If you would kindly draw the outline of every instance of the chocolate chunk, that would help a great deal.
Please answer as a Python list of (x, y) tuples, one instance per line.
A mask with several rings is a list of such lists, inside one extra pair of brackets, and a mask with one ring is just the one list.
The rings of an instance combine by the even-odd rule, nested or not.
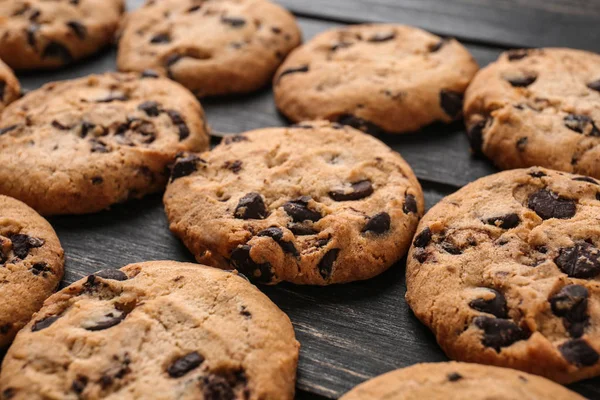
[(284, 241), (283, 238), (284, 233), (282, 229), (277, 227), (270, 227), (258, 233), (258, 236), (263, 237), (269, 237), (273, 239), (280, 246), (284, 252), (289, 253), (295, 256), (300, 255), (292, 242)]
[(528, 137), (522, 137), (518, 139), (516, 143), (516, 147), (519, 152), (521, 152), (525, 151), (528, 141)]
[(524, 58), (529, 55), (529, 50), (525, 49), (513, 49), (515, 50), (510, 50), (506, 52), (508, 60), (511, 61), (515, 61), (520, 60)]
[(270, 264), (266, 263), (259, 264), (253, 261), (250, 255), (250, 251), (251, 247), (248, 245), (239, 245), (231, 254), (230, 261), (235, 269), (247, 276), (252, 280), (261, 283), (270, 283), (273, 279), (274, 275)]
[(61, 44), (55, 41), (50, 41), (42, 53), (42, 58), (56, 58), (61, 60), (65, 64), (70, 63), (74, 60), (68, 48)]
[(600, 275), (600, 250), (594, 246), (586, 242), (581, 242), (572, 247), (560, 249), (559, 255), (554, 261), (560, 269), (570, 277), (585, 279), (593, 278)]
[(2, 135), (12, 131), (18, 128), (20, 126), (17, 124), (13, 125), (12, 125), (2, 128), (0, 128), (0, 135)]
[(183, 376), (200, 366), (204, 362), (205, 358), (197, 352), (193, 351), (183, 356), (178, 358), (171, 363), (167, 368), (167, 372), (171, 378), (178, 378)]
[(339, 254), (340, 249), (330, 249), (323, 257), (319, 263), (318, 268), (320, 274), (325, 281), (330, 277), (332, 272), (333, 266)]
[(530, 334), (526, 331), (518, 326), (512, 321), (506, 319), (502, 319), (489, 317), (480, 316), (473, 319), (476, 326), (484, 331), (482, 342), (483, 346), (494, 348), (498, 353), (502, 347), (507, 347), (518, 341), (529, 339)]
[(389, 214), (385, 212), (382, 212), (377, 214), (370, 218), (364, 227), (362, 232), (372, 232), (376, 234), (383, 234), (390, 230), (391, 223), (391, 219)]
[(462, 114), (463, 100), (463, 95), (464, 94), (448, 90), (440, 90), (440, 105), (446, 114), (452, 118), (458, 118)]
[(546, 220), (551, 218), (566, 219), (572, 218), (576, 212), (576, 201), (562, 197), (557, 194), (546, 189), (541, 189), (530, 196), (528, 200), (528, 207), (537, 213), (542, 219)]
[(30, 331), (35, 332), (40, 331), (47, 328), (52, 325), (55, 321), (59, 319), (61, 317), (58, 315), (53, 315), (44, 318), (35, 322), (32, 327)]
[(59, 130), (69, 130), (72, 128), (70, 127), (65, 125), (56, 120), (53, 120), (50, 125)]
[(160, 33), (155, 35), (151, 38), (150, 43), (155, 44), (161, 44), (170, 43), (171, 41), (170, 35), (167, 33)]
[(432, 233), (429, 227), (427, 227), (421, 231), (415, 238), (413, 244), (415, 247), (424, 248), (428, 245), (432, 238)]
[(40, 262), (33, 264), (30, 270), (33, 274), (37, 276), (41, 275), (45, 277), (46, 276), (48, 272), (52, 272), (47, 263), (43, 262)]
[(483, 132), (485, 128), (490, 120), (490, 118), (478, 121), (468, 129), (467, 134), (472, 152), (473, 154), (478, 156), (483, 155)]
[(411, 213), (416, 214), (418, 213), (418, 208), (416, 198), (411, 194), (406, 194), (405, 199), (403, 207), (403, 211), (406, 215)]
[(234, 173), (239, 173), (242, 169), (243, 162), (240, 160), (237, 160), (233, 161), (226, 161), (223, 166), (225, 168), (230, 170)]
[(279, 83), (284, 76), (297, 73), (305, 73), (309, 72), (309, 65), (304, 65), (299, 67), (291, 68), (287, 69), (281, 72), (277, 78), (276, 83), (277, 84)]
[(448, 43), (448, 39), (444, 38), (432, 45), (429, 46), (429, 51), (433, 53), (438, 52), (442, 47)]
[(599, 183), (594, 179), (590, 177), (584, 176), (580, 177), (573, 178), (573, 181), (577, 181), (590, 183), (595, 185), (599, 185)]
[(575, 132), (592, 136), (596, 137), (600, 136), (600, 131), (593, 120), (589, 116), (576, 114), (568, 114), (564, 119), (564, 125), (569, 129)]
[(268, 216), (268, 211), (261, 195), (255, 192), (251, 192), (242, 197), (239, 202), (235, 210), (234, 215), (236, 218), (245, 220), (252, 219), (264, 219)]
[(336, 122), (342, 125), (346, 125), (370, 134), (376, 136), (381, 136), (387, 133), (384, 129), (373, 123), (364, 119), (351, 114), (343, 114), (336, 117)]
[(453, 243), (447, 239), (445, 239), (441, 244), (442, 249), (446, 252), (453, 255), (458, 255), (462, 254), (462, 250)]
[(17, 257), (20, 259), (24, 259), (28, 256), (30, 249), (34, 248), (38, 248), (45, 244), (43, 240), (23, 234), (16, 234), (8, 236), (12, 243), (12, 248), (15, 255)]
[(151, 69), (147, 69), (143, 71), (142, 70), (141, 77), (144, 78), (159, 78), (159, 74), (155, 71)]
[(317, 211), (312, 210), (308, 208), (308, 204), (311, 198), (306, 196), (288, 202), (283, 205), (284, 210), (292, 219), (295, 222), (313, 221), (314, 222), (319, 221), (323, 216)]
[(512, 76), (505, 76), (504, 79), (508, 82), (514, 87), (527, 87), (532, 84), (537, 80), (537, 75), (526, 73)]
[(460, 374), (456, 372), (455, 372), (448, 374), (447, 377), (450, 382), (455, 382), (460, 380), (463, 379), (463, 376)]
[(96, 126), (95, 124), (85, 121), (84, 120), (81, 124), (81, 129), (80, 136), (83, 138), (85, 138), (89, 132), (93, 130)]
[(508, 318), (508, 314), (507, 303), (505, 298), (503, 294), (493, 289), (489, 288), (487, 289), (494, 294), (494, 298), (490, 299), (479, 298), (472, 300), (469, 304), (470, 307), (478, 311), (485, 313), (491, 314), (499, 318)]
[(189, 136), (190, 132), (188, 127), (180, 113), (174, 110), (167, 110), (166, 112), (169, 117), (174, 125), (178, 128), (179, 132), (179, 139), (182, 140), (186, 139)]
[(101, 141), (97, 139), (94, 138), (90, 140), (91, 150), (94, 153), (106, 153), (110, 152), (110, 150), (106, 144)]
[(588, 319), (587, 311), (589, 294), (587, 289), (583, 286), (579, 285), (567, 285), (549, 299), (552, 311), (556, 316), (564, 318), (563, 324), (572, 337), (578, 338), (582, 336), (587, 325)]
[(71, 388), (75, 393), (80, 394), (84, 391), (88, 383), (88, 379), (86, 376), (82, 375), (77, 375), (76, 379), (74, 379), (72, 383)]
[(351, 191), (339, 190), (330, 191), (329, 195), (333, 200), (338, 201), (354, 201), (359, 200), (365, 198), (369, 196), (374, 192), (373, 187), (370, 180), (363, 180), (351, 184)]
[(291, 223), (293, 224), (288, 224), (288, 229), (290, 229), (294, 235), (299, 236), (305, 236), (314, 235), (318, 233), (316, 230), (308, 226), (304, 225), (300, 223)]
[(373, 43), (380, 43), (390, 41), (396, 38), (396, 32), (386, 32), (384, 33), (378, 33), (368, 38), (367, 41)]
[(593, 81), (587, 84), (587, 87), (592, 90), (594, 90), (600, 92), (600, 79)]
[(589, 345), (584, 339), (572, 339), (559, 346), (559, 350), (567, 362), (568, 362), (579, 367), (586, 367), (595, 365), (599, 361), (600, 357), (596, 350)]
[(245, 136), (243, 135), (230, 135), (222, 139), (224, 143), (224, 144), (228, 145), (233, 143), (237, 143), (250, 140)]
[(145, 112), (148, 116), (152, 117), (156, 117), (160, 114), (161, 110), (160, 104), (158, 102), (152, 101), (145, 101), (138, 106), (138, 110)]
[(83, 40), (86, 38), (87, 34), (87, 28), (81, 23), (77, 21), (69, 21), (68, 20), (67, 25), (76, 35), (79, 39)]
[(126, 313), (122, 312), (111, 312), (106, 314), (102, 320), (96, 322), (92, 325), (84, 327), (87, 331), (99, 331), (108, 329), (117, 325), (123, 321), (127, 315)]
[(504, 229), (510, 229), (514, 228), (520, 224), (521, 220), (518, 214), (512, 213), (501, 216), (489, 218), (485, 221), (487, 224), (495, 226)]
[(230, 26), (238, 28), (238, 27), (242, 27), (246, 24), (246, 20), (242, 18), (236, 17), (228, 17), (225, 16), (221, 17), (221, 22)]
[(201, 162), (201, 159), (195, 155), (191, 154), (182, 157), (178, 157), (172, 167), (171, 172), (171, 182), (179, 178), (190, 175), (196, 171), (199, 162)]
[(94, 274), (97, 278), (98, 277), (109, 280), (123, 281), (128, 280), (128, 276), (123, 272), (117, 269), (105, 269), (100, 271), (99, 271)]
[(233, 389), (231, 385), (226, 378), (219, 375), (214, 374), (210, 374), (203, 377), (201, 382), (203, 397), (206, 400), (235, 400), (236, 397)]
[(240, 315), (244, 316), (245, 318), (250, 319), (252, 318), (252, 315), (250, 311), (248, 311), (246, 306), (244, 305), (243, 304), (240, 308)]

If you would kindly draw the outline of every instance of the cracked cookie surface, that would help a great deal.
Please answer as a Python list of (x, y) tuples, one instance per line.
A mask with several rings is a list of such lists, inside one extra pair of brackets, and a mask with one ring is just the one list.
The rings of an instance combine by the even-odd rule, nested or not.
[(509, 369), (475, 364), (449, 362), (420, 364), (390, 372), (365, 382), (340, 398), (340, 400), (408, 400), (420, 399), (437, 400), (461, 400), (465, 399), (480, 400), (498, 399), (507, 400), (544, 400), (548, 399), (563, 400), (584, 400), (583, 397), (559, 385), (541, 377)]
[(482, 153), (493, 161), (499, 167), (505, 169), (539, 166), (600, 178), (600, 82), (600, 55), (572, 49), (546, 48), (547, 49), (511, 50), (501, 55), (498, 61), (483, 69), (474, 79), (466, 94), (464, 112), (472, 149), (476, 153)]
[(13, 72), (5, 63), (0, 60), (0, 114), (6, 106), (20, 97), (20, 91), (21, 91), (19, 82), (15, 76)]
[(278, 5), (265, 0), (168, 0), (156, 1), (150, 0), (128, 17), (120, 40), (117, 64), (121, 71), (141, 71), (148, 69), (164, 74), (181, 83), (198, 96), (220, 95), (255, 91), (267, 84), (287, 54), (301, 42), (301, 34), (293, 16)]
[(21, 202), (12, 198), (0, 195), (0, 349), (8, 346), (16, 334), (24, 325), (28, 323), (33, 313), (39, 310), (44, 300), (51, 295), (61, 280), (63, 275), (64, 254), (57, 236), (50, 224), (32, 209)]
[(179, 151), (200, 151), (208, 148), (208, 136), (202, 108), (193, 95), (176, 83), (164, 78), (143, 77), (133, 74), (108, 73), (67, 81), (50, 83), (28, 94), (5, 109), (0, 118), (0, 192), (22, 200), (43, 214), (77, 214), (99, 211), (117, 203), (163, 189), (168, 179), (167, 166)]
[(0, 17), (3, 21), (0, 25), (0, 56), (7, 64), (16, 69), (58, 68), (95, 53), (112, 41), (124, 8), (124, 0), (20, 0), (10, 1), (0, 1)]
[(119, 270), (103, 270), (71, 285), (48, 299), (42, 309), (20, 333), (4, 359), (0, 380), (3, 399), (40, 399), (44, 398), (79, 399), (121, 398), (126, 399), (232, 399), (247, 400), (293, 398), (299, 345), (288, 317), (255, 287), (236, 274), (200, 265), (165, 261), (131, 264)]
[(319, 35), (292, 53), (278, 70), (274, 82), (274, 90), (277, 107), (290, 119), (297, 122), (304, 120), (325, 119), (352, 126), (374, 134), (411, 132), (437, 121), (448, 123), (461, 117), (463, 93), (478, 69), (477, 63), (466, 49), (454, 39), (444, 39), (414, 27), (382, 24), (378, 25), (356, 25), (328, 31)]
[(171, 230), (181, 238), (199, 262), (226, 269), (236, 269), (259, 283), (289, 282), (322, 285), (368, 279), (384, 271), (405, 254), (424, 207), (421, 188), (408, 164), (396, 153), (376, 139), (352, 128), (326, 122), (310, 122), (297, 127), (264, 129), (224, 138), (221, 144), (208, 153), (183, 156), (176, 161), (164, 199)]
[(453, 359), (508, 367), (546, 376), (563, 384), (600, 375), (600, 184), (591, 178), (536, 167), (503, 172), (480, 179), (442, 200), (423, 217), (408, 256), (406, 299), (417, 317), (433, 331), (441, 347)]

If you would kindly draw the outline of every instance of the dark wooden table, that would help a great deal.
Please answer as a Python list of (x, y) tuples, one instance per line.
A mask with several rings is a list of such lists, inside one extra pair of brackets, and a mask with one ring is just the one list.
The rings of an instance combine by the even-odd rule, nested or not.
[[(404, 265), (403, 261), (382, 275), (369, 281), (329, 287), (299, 287), (287, 284), (260, 288), (291, 317), (302, 346), (298, 377), (298, 399), (333, 399), (365, 380), (390, 370), (420, 362), (442, 361), (446, 358), (427, 329), (416, 320), (405, 302)], [(561, 46), (600, 51), (600, 0), (279, 0), (297, 15), (306, 40), (326, 29), (344, 24), (363, 22), (393, 22), (416, 25), (440, 35), (455, 37), (465, 43), (482, 67), (492, 61), (505, 49), (515, 47)], [(63, 286), (98, 270), (140, 261), (166, 259), (194, 261), (188, 251), (169, 233), (159, 194), (143, 200), (117, 206), (108, 211), (88, 216), (51, 218), (67, 253), (67, 269)], [(433, 126), (415, 134), (382, 138), (411, 164), (423, 186), (429, 207), (464, 184), (496, 171), (488, 162), (471, 158), (462, 123), (449, 126)], [(203, 100), (210, 124), (215, 132), (237, 133), (256, 128), (286, 125), (286, 121), (276, 112), (270, 88), (248, 96)], [(20, 75), (25, 88), (34, 89), (46, 82), (115, 69), (115, 52), (113, 48), (92, 59), (62, 71)], [(592, 399), (600, 399), (600, 378), (572, 385), (573, 389)], [(128, 0), (130, 10), (143, 0)]]

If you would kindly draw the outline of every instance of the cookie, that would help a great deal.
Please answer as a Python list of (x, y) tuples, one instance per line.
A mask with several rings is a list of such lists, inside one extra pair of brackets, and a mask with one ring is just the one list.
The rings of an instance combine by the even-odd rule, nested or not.
[(164, 197), (165, 208), (173, 233), (181, 238), (199, 262), (225, 269), (237, 269), (255, 282), (271, 284), (286, 281), (301, 284), (323, 285), (368, 279), (382, 272), (404, 256), (424, 207), (421, 188), (408, 164), (396, 153), (376, 139), (351, 128), (325, 122), (311, 122), (296, 127), (264, 129), (225, 138), (222, 143), (210, 152), (199, 155), (188, 154), (180, 157), (173, 166), (171, 179)]
[(585, 400), (582, 396), (546, 379), (510, 369), (464, 363), (449, 362), (447, 363), (435, 363), (419, 364), (387, 373), (360, 385), (339, 399), (342, 400), (402, 400), (417, 399), (440, 400), (461, 400), (465, 399), (480, 400), (498, 399), (507, 400), (545, 400), (549, 399), (560, 400)]
[(499, 60), (481, 71), (474, 79), (466, 94), (464, 113), (473, 152), (489, 157), (499, 168), (506, 169), (539, 166), (600, 178), (600, 60), (600, 55), (583, 51), (568, 49), (549, 48), (547, 49), (511, 50), (501, 55)]
[(437, 121), (448, 123), (461, 118), (463, 93), (478, 69), (477, 63), (465, 48), (454, 39), (444, 39), (414, 27), (382, 24), (378, 25), (357, 25), (335, 29), (321, 34), (291, 54), (277, 72), (274, 82), (274, 92), (277, 106), (282, 113), (293, 121), (316, 119), (325, 119), (352, 126), (373, 134), (411, 132)]
[(64, 253), (56, 234), (50, 224), (33, 210), (21, 202), (12, 198), (0, 195), (0, 342), (0, 349), (6, 348), (12, 341), (16, 333), (29, 322), (32, 315), (40, 309), (44, 300), (51, 295), (63, 277), (63, 257)]
[(34, 398), (81, 399), (117, 398), (128, 399), (293, 399), (299, 345), (289, 318), (255, 287), (236, 274), (198, 265), (168, 261), (157, 261), (129, 265), (119, 270), (104, 270), (79, 281), (49, 298), (42, 309), (17, 336), (3, 362), (0, 383), (3, 399), (30, 399)]
[(406, 299), (417, 317), (435, 333), (438, 343), (451, 359), (509, 367), (548, 377), (564, 384), (600, 375), (600, 223), (600, 183), (592, 178), (539, 168), (508, 171), (486, 177), (468, 185), (444, 199), (427, 213), (421, 222), (409, 254), (406, 273), (407, 285)]
[(117, 67), (123, 71), (142, 71), (148, 69), (164, 74), (181, 83), (198, 96), (221, 95), (254, 91), (267, 84), (287, 54), (301, 42), (301, 34), (293, 16), (281, 7), (265, 0), (148, 0), (146, 4), (128, 17), (119, 44)]
[(0, 58), (13, 68), (24, 69), (57, 68), (91, 55), (112, 41), (124, 8), (124, 0), (17, 0), (13, 1), (2, 1), (0, 5), (0, 17), (3, 21), (0, 25)]
[(164, 78), (143, 77), (133, 74), (110, 74), (94, 75), (69, 81), (50, 83), (18, 100), (5, 109), (0, 121), (0, 192), (22, 200), (43, 214), (75, 214), (96, 212), (123, 201), (161, 190), (168, 180), (167, 166), (180, 151), (201, 151), (208, 147), (208, 138), (202, 108), (193, 95), (176, 83)]
[(8, 66), (0, 60), (0, 114), (6, 106), (12, 102), (20, 97), (20, 85), (17, 79), (14, 74)]

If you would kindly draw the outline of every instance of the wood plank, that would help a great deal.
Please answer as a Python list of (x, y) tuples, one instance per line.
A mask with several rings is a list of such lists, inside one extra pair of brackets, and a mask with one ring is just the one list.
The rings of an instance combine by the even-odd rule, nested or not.
[(535, 47), (558, 46), (572, 47), (595, 51), (600, 51), (600, 30), (597, 25), (600, 15), (600, 2), (581, 0), (410, 0), (279, 0), (279, 3), (300, 15), (346, 22), (393, 22), (414, 25), (444, 36), (452, 36), (476, 43), (494, 44), (507, 47)]

